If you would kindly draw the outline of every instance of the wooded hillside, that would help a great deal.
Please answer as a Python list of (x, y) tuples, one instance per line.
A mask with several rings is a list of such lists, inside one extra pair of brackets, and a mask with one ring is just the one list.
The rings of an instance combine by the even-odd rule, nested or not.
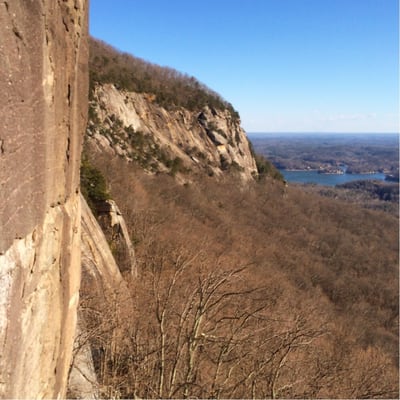
[(228, 109), (237, 120), (239, 115), (232, 105), (225, 100), (218, 94), (191, 76), (182, 73), (172, 68), (159, 66), (126, 53), (122, 53), (101, 41), (91, 38), (89, 42), (90, 52), (90, 81), (92, 85), (96, 82), (103, 83), (114, 83), (118, 88), (139, 93), (146, 93), (154, 95), (154, 101), (166, 108), (183, 107), (189, 110), (200, 110), (206, 105), (223, 110)]
[[(206, 177), (184, 186), (178, 184), (168, 175), (149, 176), (118, 159), (111, 160), (97, 155), (94, 161), (106, 176), (111, 195), (115, 198), (127, 220), (136, 249), (138, 278), (126, 277), (134, 301), (123, 304), (110, 303), (107, 310), (101, 309), (98, 319), (91, 311), (86, 314), (90, 325), (96, 334), (95, 347), (107, 349), (97, 355), (99, 377), (108, 395), (119, 393), (126, 397), (177, 398), (196, 397), (205, 398), (322, 398), (392, 398), (398, 394), (398, 227), (396, 218), (382, 212), (372, 212), (290, 188), (270, 179), (255, 182), (244, 188), (232, 177), (223, 182)], [(90, 310), (97, 309), (96, 300), (84, 297), (82, 305)], [(116, 254), (122, 264), (125, 257)]]
[[(125, 299), (96, 295), (89, 282), (83, 285), (81, 296), (81, 315), (85, 318), (87, 339), (90, 343), (102, 396), (134, 398), (398, 398), (398, 220), (389, 213), (369, 210), (287, 186), (281, 180), (272, 178), (269, 163), (263, 159), (261, 179), (245, 182), (232, 172), (220, 176), (194, 175), (182, 185), (173, 176), (160, 172), (150, 174), (132, 162), (100, 150), (88, 136), (85, 143), (85, 185), (99, 184), (98, 191), (92, 186), (89, 192), (104, 198), (111, 196), (117, 203), (126, 221), (136, 253), (136, 276), (132, 276), (126, 255), (110, 238), (110, 245), (123, 273), (129, 294)], [(222, 107), (230, 106), (212, 92), (199, 86), (193, 78), (123, 55), (93, 40), (92, 45), (92, 80), (111, 81), (126, 89), (151, 93), (168, 109), (176, 106), (199, 107), (214, 100)]]

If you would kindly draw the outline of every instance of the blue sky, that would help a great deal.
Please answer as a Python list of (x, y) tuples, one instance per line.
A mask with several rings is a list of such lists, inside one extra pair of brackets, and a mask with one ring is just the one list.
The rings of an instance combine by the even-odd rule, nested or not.
[(399, 132), (399, 0), (112, 0), (90, 0), (90, 33), (119, 49), (157, 64), (169, 66), (195, 77), (220, 94), (239, 111), (244, 129), (249, 132)]

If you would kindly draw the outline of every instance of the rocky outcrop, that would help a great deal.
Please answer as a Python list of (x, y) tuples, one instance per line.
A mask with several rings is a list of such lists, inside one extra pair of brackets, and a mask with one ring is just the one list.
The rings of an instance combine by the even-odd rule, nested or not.
[(90, 343), (90, 337), (89, 333), (81, 320), (79, 320), (80, 316), (78, 312), (78, 324), (74, 343), (73, 360), (69, 374), (67, 396), (70, 399), (83, 399), (90, 400), (100, 398), (99, 391), (99, 387), (93, 361)]
[[(82, 195), (81, 200), (81, 225), (82, 231), (81, 240), (82, 280), (80, 302), (78, 313), (79, 325), (76, 332), (74, 345), (73, 360), (68, 385), (68, 397), (90, 399), (99, 398), (101, 389), (97, 381), (95, 364), (91, 353), (99, 354), (103, 351), (101, 342), (107, 337), (106, 333), (110, 328), (104, 329), (101, 324), (96, 318), (99, 314), (104, 323), (114, 323), (108, 320), (115, 317), (115, 313), (119, 313), (117, 305), (131, 309), (133, 305), (132, 299), (126, 282), (115, 259), (102, 229)], [(126, 229), (126, 224), (114, 201), (109, 200), (110, 207), (108, 211), (115, 227), (118, 223), (121, 230)], [(118, 333), (119, 327), (113, 327), (115, 335)], [(131, 247), (130, 239), (128, 241)]]
[(0, 2), (0, 116), (1, 120), (0, 143), (0, 320), (0, 398), (64, 398), (75, 332), (80, 278), (80, 216), (79, 171), (82, 134), (86, 123), (87, 95), (87, 2), (83, 0), (45, 0), (39, 1), (12, 0)]
[(101, 204), (97, 205), (98, 218), (108, 241), (118, 254), (117, 263), (121, 272), (129, 272), (133, 277), (137, 276), (135, 252), (128, 230), (126, 222), (119, 208), (114, 200), (108, 199)]
[(98, 222), (92, 213), (84, 198), (81, 198), (82, 210), (82, 238), (81, 242), (82, 258), (82, 271), (84, 275), (83, 284), (85, 292), (92, 292), (97, 296), (111, 292), (115, 293), (119, 291), (126, 291), (126, 284), (121, 274), (121, 272), (115, 260), (103, 231)]
[[(88, 138), (99, 150), (119, 155), (129, 160), (137, 160), (146, 152), (150, 155), (144, 160), (146, 164), (141, 166), (154, 168), (154, 163), (158, 164), (156, 170), (166, 170), (179, 161), (180, 170), (200, 171), (219, 176), (226, 170), (236, 170), (244, 180), (248, 180), (257, 174), (254, 158), (251, 152), (247, 138), (238, 118), (234, 116), (227, 110), (218, 110), (207, 106), (200, 112), (193, 112), (181, 107), (173, 110), (167, 110), (154, 102), (154, 96), (121, 90), (110, 84), (98, 84), (92, 94), (92, 100), (90, 104), (90, 113), (91, 119), (88, 126)], [(140, 154), (135, 154), (134, 147), (138, 145), (142, 146), (146, 140), (149, 144), (148, 149), (143, 149)]]

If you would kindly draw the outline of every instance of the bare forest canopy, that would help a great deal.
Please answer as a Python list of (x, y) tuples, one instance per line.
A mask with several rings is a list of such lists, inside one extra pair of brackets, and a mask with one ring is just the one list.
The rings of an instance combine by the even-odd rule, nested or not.
[(399, 184), (393, 182), (366, 180), (362, 180), (360, 181), (354, 181), (332, 187), (313, 184), (302, 184), (301, 188), (307, 192), (317, 194), (335, 199), (339, 199), (351, 203), (356, 204), (365, 208), (384, 211), (399, 217)]
[(230, 103), (224, 100), (221, 96), (193, 77), (171, 68), (157, 65), (126, 53), (121, 52), (99, 40), (92, 38), (89, 41), (90, 56), (89, 61), (91, 88), (95, 82), (104, 83), (113, 83), (117, 88), (129, 91), (154, 95), (154, 101), (167, 109), (182, 107), (192, 111), (198, 111), (207, 105), (221, 110), (228, 109), (235, 118), (239, 120), (239, 114)]
[[(91, 339), (96, 369), (104, 396), (160, 398), (395, 398), (398, 394), (398, 220), (387, 213), (368, 211), (284, 185), (270, 178), (252, 183), (244, 189), (234, 178), (220, 181), (204, 176), (191, 184), (181, 185), (167, 174), (150, 175), (118, 158), (91, 153), (92, 162), (105, 176), (111, 196), (116, 200), (127, 222), (135, 246), (138, 278), (125, 275), (133, 302), (109, 303), (105, 308), (92, 295), (87, 282), (81, 301)], [(116, 256), (123, 271), (125, 255), (117, 251)]]
[[(115, 231), (107, 231), (111, 248), (124, 278), (128, 293), (124, 299), (96, 294), (99, 286), (91, 277), (82, 280), (80, 308), (85, 321), (100, 390), (100, 397), (118, 398), (397, 398), (399, 393), (398, 372), (399, 305), (398, 300), (399, 227), (397, 218), (390, 213), (366, 209), (286, 185), (271, 173), (272, 165), (261, 157), (257, 161), (261, 178), (244, 183), (234, 174), (217, 178), (204, 174), (192, 175), (183, 185), (171, 174), (146, 172), (143, 167), (97, 147), (92, 136), (86, 135), (82, 176), (89, 185), (87, 194), (94, 205), (110, 197), (115, 200), (125, 218), (135, 251), (137, 277), (130, 274), (127, 255), (114, 240)], [(230, 107), (221, 98), (192, 78), (120, 53), (98, 41), (91, 40), (91, 81), (111, 82), (120, 88), (152, 94), (167, 109), (178, 107)]]

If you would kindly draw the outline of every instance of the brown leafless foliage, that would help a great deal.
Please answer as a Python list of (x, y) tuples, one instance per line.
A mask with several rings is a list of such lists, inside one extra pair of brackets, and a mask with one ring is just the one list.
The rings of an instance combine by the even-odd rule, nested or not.
[[(125, 315), (116, 319), (112, 304), (100, 313), (101, 319), (91, 321), (94, 331), (104, 330), (92, 344), (104, 396), (157, 398), (393, 398), (398, 396), (398, 222), (388, 214), (368, 211), (289, 188), (268, 180), (244, 187), (234, 180), (220, 181), (201, 179), (190, 185), (179, 186), (168, 176), (149, 176), (133, 170), (117, 160), (110, 160), (97, 159), (99, 169), (105, 163), (110, 190), (128, 221), (138, 260), (138, 279), (128, 281), (134, 302), (117, 306)], [(95, 311), (103, 306), (94, 304)]]
[(128, 320), (123, 321), (118, 317), (120, 313), (111, 302), (100, 314), (90, 310), (92, 345), (103, 394), (107, 396), (158, 398), (186, 398), (195, 396), (201, 398), (221, 398), (278, 397), (298, 384), (288, 378), (299, 363), (305, 364), (303, 351), (310, 348), (316, 339), (328, 332), (324, 322), (315, 329), (306, 321), (306, 317), (296, 313), (294, 318), (282, 319), (279, 313), (273, 311), (274, 300), (269, 296), (267, 288), (248, 286), (247, 268), (227, 269), (216, 263), (211, 271), (208, 266), (210, 259), (202, 253), (191, 254), (183, 249), (153, 249), (151, 256), (141, 265), (139, 282), (131, 282), (136, 310), (132, 309)]
[(118, 88), (134, 92), (152, 94), (156, 102), (167, 109), (172, 109), (176, 107), (184, 107), (190, 110), (200, 110), (206, 105), (223, 110), (228, 109), (236, 119), (240, 117), (229, 102), (225, 101), (221, 96), (193, 77), (182, 73), (172, 68), (157, 65), (126, 53), (122, 53), (103, 42), (90, 37), (89, 45), (90, 51), (89, 67), (90, 71), (90, 83), (93, 88), (94, 82), (103, 83), (114, 83)]

